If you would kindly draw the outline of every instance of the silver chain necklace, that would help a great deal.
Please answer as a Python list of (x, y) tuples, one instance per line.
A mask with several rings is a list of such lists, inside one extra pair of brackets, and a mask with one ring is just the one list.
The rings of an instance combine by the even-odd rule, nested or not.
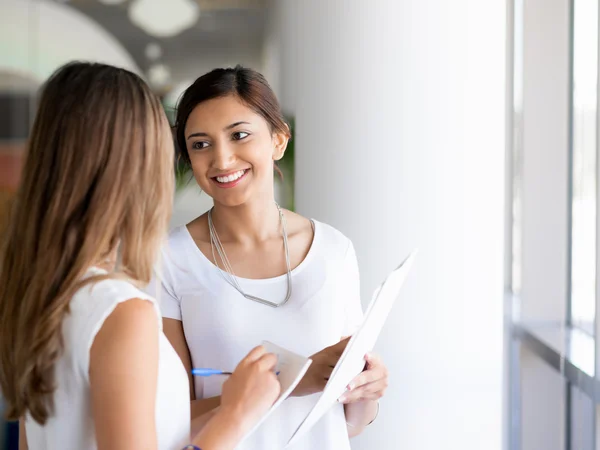
[[(280, 307), (286, 304), (290, 298), (292, 293), (292, 281), (286, 225), (286, 221), (280, 206), (276, 203), (279, 214), (280, 223), (281, 227), (286, 261), (287, 271), (286, 275), (287, 279), (287, 293), (285, 298), (282, 303), (277, 303), (245, 293), (242, 289), (235, 275), (227, 257), (223, 246), (216, 231), (212, 218), (212, 207), (208, 213), (208, 224), (210, 236), (211, 248), (212, 253), (215, 264), (223, 278), (243, 296), (247, 299), (275, 308)], [(215, 247), (220, 258), (222, 264), (225, 270), (222, 270), (218, 264), (215, 253)]]

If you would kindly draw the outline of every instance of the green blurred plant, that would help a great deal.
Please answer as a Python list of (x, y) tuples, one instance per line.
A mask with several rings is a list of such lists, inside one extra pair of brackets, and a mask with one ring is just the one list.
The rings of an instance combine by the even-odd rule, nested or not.
[(294, 212), (295, 210), (294, 181), (295, 169), (295, 121), (293, 117), (287, 117), (286, 120), (290, 128), (291, 137), (288, 143), (286, 151), (283, 158), (278, 162), (278, 166), (284, 176), (282, 181), (278, 176), (276, 179), (281, 185), (285, 201), (283, 206)]

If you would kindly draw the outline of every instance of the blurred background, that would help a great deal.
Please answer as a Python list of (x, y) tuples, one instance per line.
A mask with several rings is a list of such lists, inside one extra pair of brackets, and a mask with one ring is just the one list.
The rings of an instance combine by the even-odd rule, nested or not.
[[(0, 0), (0, 220), (6, 220), (6, 206), (17, 187), (40, 84), (59, 66), (74, 59), (99, 61), (127, 68), (141, 75), (160, 97), (171, 121), (180, 94), (194, 79), (212, 69), (240, 64), (262, 71), (276, 92), (294, 135), (281, 167), (284, 177), (275, 183), (280, 204), (337, 227), (354, 241), (359, 259), (364, 306), (376, 285), (412, 248), (420, 248), (419, 258), (376, 347), (391, 370), (390, 386), (377, 421), (351, 443), (354, 449), (600, 450), (600, 286), (598, 150), (599, 0), (159, 0)], [(171, 226), (182, 225), (211, 207), (184, 167), (174, 162), (178, 182)], [(16, 449), (16, 425), (0, 421), (0, 450)]]

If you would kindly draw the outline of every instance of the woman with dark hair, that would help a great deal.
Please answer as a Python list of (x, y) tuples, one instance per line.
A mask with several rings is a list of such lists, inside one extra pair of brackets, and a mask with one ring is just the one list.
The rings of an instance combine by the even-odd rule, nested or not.
[[(149, 289), (159, 289), (165, 332), (190, 373), (192, 366), (230, 370), (255, 343), (267, 340), (314, 359), (310, 369), (291, 397), (240, 448), (261, 450), (282, 448), (316, 400), (315, 394), (322, 391), (351, 334), (362, 321), (362, 312), (359, 294), (359, 274), (354, 248), (349, 239), (332, 227), (280, 208), (274, 198), (274, 165), (284, 154), (290, 135), (275, 95), (262, 75), (253, 70), (239, 67), (228, 69), (217, 69), (197, 79), (182, 96), (177, 109), (176, 136), (181, 156), (191, 167), (196, 182), (214, 201), (214, 208), (186, 225), (173, 230), (164, 251), (159, 278)], [(387, 370), (376, 355), (367, 355), (365, 369), (351, 384), (339, 403), (293, 449), (349, 450), (349, 438), (361, 432), (378, 415), (378, 401), (387, 387)], [(209, 417), (221, 403), (222, 378), (214, 377), (193, 380), (190, 375), (193, 417)]]

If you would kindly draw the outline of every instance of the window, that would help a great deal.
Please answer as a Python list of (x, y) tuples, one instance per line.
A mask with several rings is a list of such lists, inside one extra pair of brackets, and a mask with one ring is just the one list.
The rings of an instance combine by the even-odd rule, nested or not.
[(594, 335), (596, 278), (597, 179), (597, 142), (597, 85), (598, 63), (598, 0), (574, 0), (573, 6), (572, 77), (571, 142), (571, 193), (572, 197), (571, 214), (571, 287), (570, 318), (572, 324)]
[(513, 331), (510, 352), (510, 450), (567, 450), (600, 450), (600, 333), (596, 333), (599, 295), (598, 236), (600, 225), (598, 218), (598, 78), (599, 0), (511, 0), (513, 37), (511, 98), (512, 146), (509, 153), (511, 174), (510, 193), (512, 201), (508, 211), (512, 224), (507, 245), (512, 259), (507, 284), (518, 308), (513, 316)]
[(512, 179), (510, 189), (512, 194), (511, 215), (512, 220), (510, 238), (511, 263), (510, 272), (510, 286), (513, 295), (519, 296), (521, 289), (521, 245), (522, 219), (521, 215), (522, 207), (522, 170), (523, 122), (523, 0), (514, 0), (514, 9), (513, 71), (512, 100), (512, 146), (510, 158)]

